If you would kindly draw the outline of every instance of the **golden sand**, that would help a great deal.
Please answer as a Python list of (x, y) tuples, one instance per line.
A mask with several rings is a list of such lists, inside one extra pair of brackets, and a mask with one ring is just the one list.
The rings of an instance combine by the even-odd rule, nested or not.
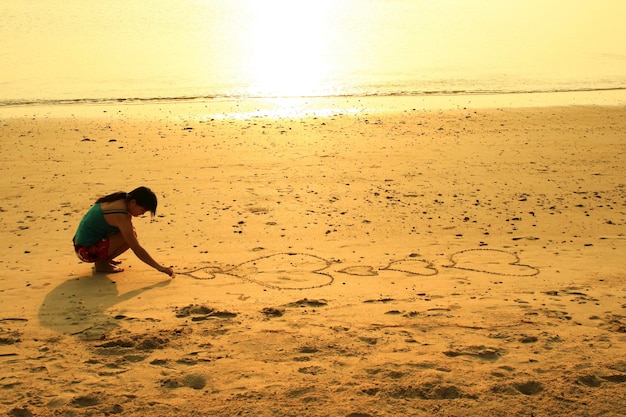
[[(202, 119), (180, 116), (143, 119), (112, 111), (90, 118), (29, 117), (0, 119), (0, 298), (0, 411), (14, 415), (75, 415), (434, 416), (622, 416), (626, 411), (626, 226), (626, 108), (588, 106), (403, 112), (298, 118)], [(171, 281), (126, 252), (122, 257), (126, 271), (115, 275), (96, 274), (74, 255), (70, 240), (82, 215), (98, 196), (143, 185), (151, 187), (160, 197), (157, 217), (134, 220), (141, 243), (161, 263), (173, 266), (178, 275)]]

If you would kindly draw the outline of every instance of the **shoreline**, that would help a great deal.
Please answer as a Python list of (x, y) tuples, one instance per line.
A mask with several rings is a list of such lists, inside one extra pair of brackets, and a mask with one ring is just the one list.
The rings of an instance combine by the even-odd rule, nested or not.
[(0, 108), (0, 118), (44, 116), (49, 117), (91, 117), (109, 116), (114, 112), (122, 112), (129, 117), (150, 119), (175, 115), (194, 115), (199, 118), (229, 118), (242, 120), (260, 117), (277, 118), (326, 117), (343, 114), (348, 115), (379, 113), (392, 113), (410, 110), (451, 110), (467, 108), (485, 109), (490, 108), (519, 108), (575, 106), (626, 106), (626, 90), (599, 91), (586, 91), (547, 93), (516, 93), (460, 95), (437, 95), (354, 97), (280, 98), (194, 100), (135, 102), (88, 103), (45, 105), (26, 105), (8, 106)]

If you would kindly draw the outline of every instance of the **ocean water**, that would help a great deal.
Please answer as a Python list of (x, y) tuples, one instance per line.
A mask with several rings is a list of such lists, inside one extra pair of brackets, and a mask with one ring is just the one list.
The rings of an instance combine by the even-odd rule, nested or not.
[(146, 102), (162, 100), (330, 97), (411, 96), (626, 90), (626, 1), (618, 0), (195, 0), (0, 0), (0, 107), (18, 105), (117, 102)]

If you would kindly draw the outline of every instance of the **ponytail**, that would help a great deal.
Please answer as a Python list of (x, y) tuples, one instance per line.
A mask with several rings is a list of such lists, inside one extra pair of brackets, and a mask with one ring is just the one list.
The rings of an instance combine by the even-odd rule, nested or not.
[(121, 200), (126, 200), (128, 197), (128, 193), (124, 192), (115, 192), (117, 193), (110, 194), (100, 198), (96, 201), (96, 203), (100, 203), (111, 202)]

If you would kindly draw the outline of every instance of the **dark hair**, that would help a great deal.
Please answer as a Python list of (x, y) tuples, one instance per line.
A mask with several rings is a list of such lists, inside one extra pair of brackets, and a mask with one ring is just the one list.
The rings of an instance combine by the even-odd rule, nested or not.
[(134, 200), (140, 206), (151, 212), (152, 216), (155, 216), (158, 203), (156, 195), (149, 188), (141, 186), (130, 192), (116, 192), (100, 198), (95, 203), (111, 202), (123, 199), (127, 201)]

